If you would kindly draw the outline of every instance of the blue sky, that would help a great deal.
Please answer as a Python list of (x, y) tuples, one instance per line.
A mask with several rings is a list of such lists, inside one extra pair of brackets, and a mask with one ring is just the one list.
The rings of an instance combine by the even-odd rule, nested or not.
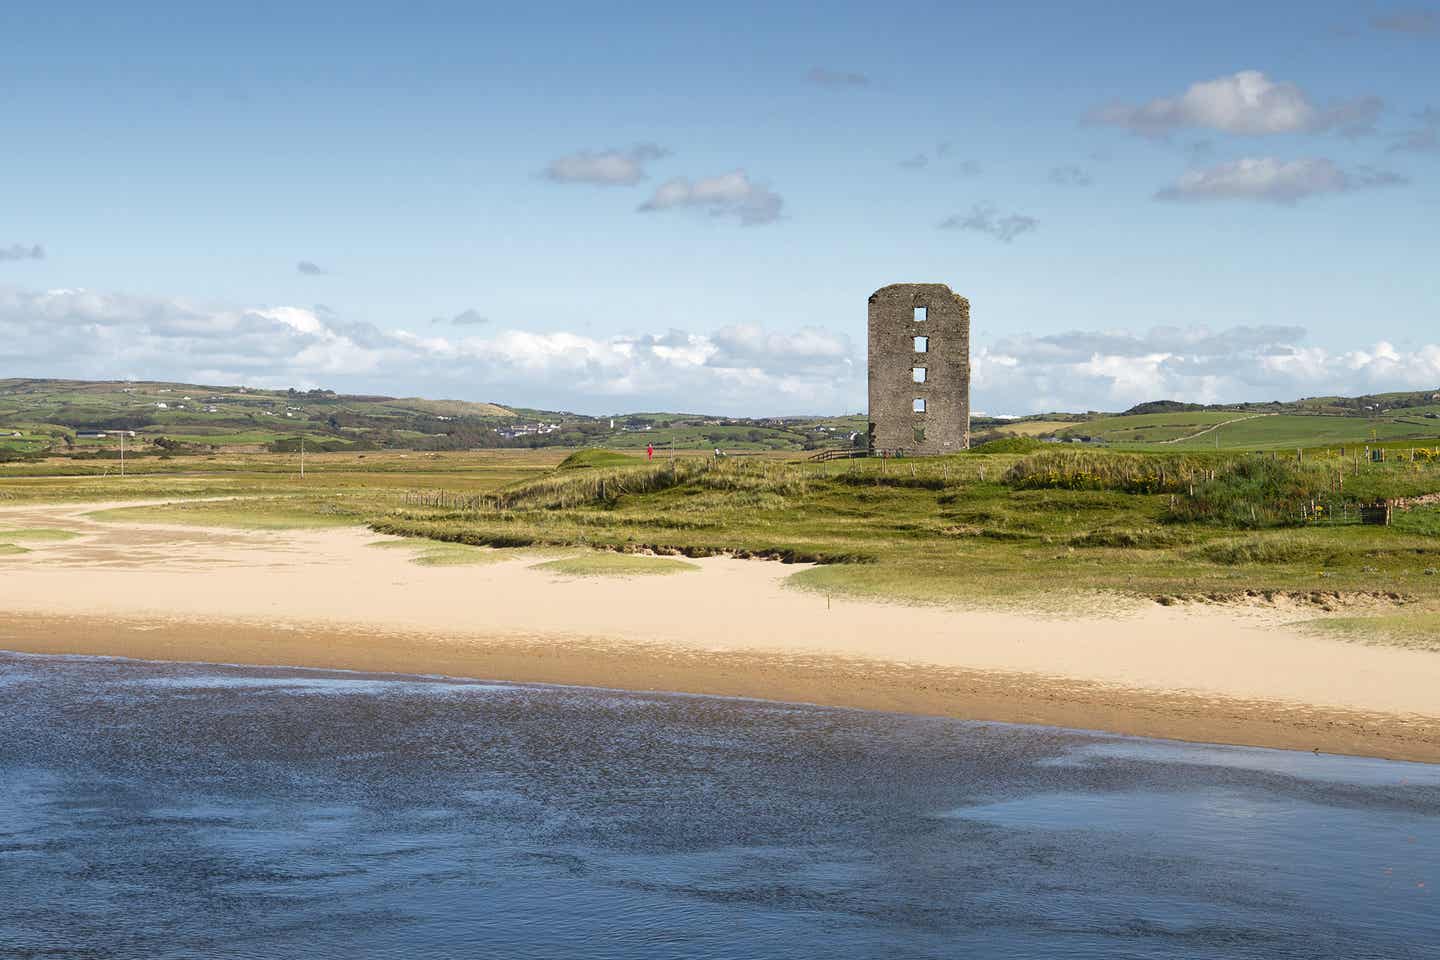
[(1440, 386), (1440, 8), (1357, 3), (1016, 5), (905, 4), (677, 9), (675, 4), (493, 6), (473, 3), (197, 5), (193, 3), (6, 5), (0, 30), (0, 375), (174, 378), (446, 396), (599, 412), (677, 407), (739, 414), (858, 411), (863, 405), (865, 297), (890, 281), (944, 281), (972, 300), (977, 407), (993, 412), (1121, 407), (1145, 399), (1237, 400)]

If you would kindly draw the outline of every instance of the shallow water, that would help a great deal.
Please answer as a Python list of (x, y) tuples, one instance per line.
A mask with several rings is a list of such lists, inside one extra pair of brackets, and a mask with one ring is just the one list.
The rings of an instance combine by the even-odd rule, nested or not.
[(1440, 767), (723, 699), (291, 670), (268, 670), (0, 654), (0, 957), (187, 958), (532, 958), (1207, 957), (1436, 957), (1440, 936)]

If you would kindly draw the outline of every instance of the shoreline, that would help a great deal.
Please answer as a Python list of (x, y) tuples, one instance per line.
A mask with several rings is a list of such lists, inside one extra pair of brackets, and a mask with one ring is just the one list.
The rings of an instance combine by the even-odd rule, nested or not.
[(379, 537), (365, 528), (258, 530), (99, 520), (86, 514), (101, 504), (66, 503), (0, 507), (0, 527), (64, 529), (74, 538), (33, 542), (34, 550), (0, 560), (0, 650), (174, 661), (352, 670), (726, 696), (1089, 730), (1180, 740), (1318, 751), (1440, 763), (1440, 653), (1348, 643), (1307, 630), (1313, 611), (1124, 603), (1062, 617), (1055, 611), (905, 605), (837, 597), (788, 587), (786, 578), (809, 565), (715, 557), (693, 560), (691, 569), (665, 576), (575, 576), (537, 566), (545, 557), (525, 550), (481, 551), (476, 565), (430, 566), (415, 562), (427, 543)]
[(0, 649), (27, 654), (115, 656), (139, 660), (249, 666), (307, 668), (717, 696), (1094, 731), (1142, 737), (1440, 763), (1440, 718), (1135, 688), (1079, 679), (990, 670), (974, 670), (832, 655), (786, 656), (739, 650), (700, 650), (665, 644), (627, 643), (597, 637), (447, 635), (366, 630), (363, 626), (320, 623), (267, 624), (262, 622), (0, 614)]

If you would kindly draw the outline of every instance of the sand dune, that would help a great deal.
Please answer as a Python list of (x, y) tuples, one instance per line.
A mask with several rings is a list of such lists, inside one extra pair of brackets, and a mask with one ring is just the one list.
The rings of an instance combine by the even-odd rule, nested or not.
[(406, 551), (369, 548), (376, 535), (362, 529), (256, 532), (94, 522), (83, 515), (94, 507), (69, 505), (0, 509), (0, 527), (64, 527), (86, 536), (0, 560), (0, 648), (373, 669), (760, 696), (1001, 720), (1044, 722), (1136, 733), (1440, 760), (1440, 654), (1344, 643), (1305, 634), (1293, 622), (1299, 615), (1279, 611), (1129, 605), (1107, 613), (1064, 618), (1020, 611), (921, 607), (832, 599), (784, 586), (798, 566), (720, 558), (699, 560), (699, 571), (660, 578), (565, 578), (532, 568), (537, 558), (520, 556), (484, 566), (418, 567)]

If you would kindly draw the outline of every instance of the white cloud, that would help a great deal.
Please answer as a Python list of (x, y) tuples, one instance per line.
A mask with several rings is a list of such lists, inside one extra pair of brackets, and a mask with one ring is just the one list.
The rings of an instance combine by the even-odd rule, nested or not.
[(346, 322), (327, 310), (286, 306), (239, 310), (211, 310), (178, 299), (60, 290), (38, 292), (0, 287), (0, 367), (20, 375), (115, 379), (128, 376), (261, 386), (328, 387), (366, 392), (457, 396), (554, 408), (611, 409), (621, 406), (702, 409), (741, 413), (818, 412), (853, 407), (863, 392), (853, 346), (846, 337), (816, 327), (783, 332), (736, 324), (706, 334), (680, 331), (596, 337), (565, 331), (498, 330), (483, 337), (464, 329), (436, 336)]
[(1191, 201), (1225, 199), (1243, 199), (1291, 205), (1311, 196), (1408, 183), (1401, 175), (1366, 167), (1345, 171), (1326, 158), (1310, 158), (1287, 161), (1272, 157), (1247, 157), (1204, 168), (1187, 171), (1171, 186), (1157, 192), (1156, 199), (1175, 201)]
[(1142, 334), (1120, 331), (1010, 337), (978, 351), (973, 360), (972, 388), (977, 405), (987, 409), (1020, 413), (1053, 410), (1120, 410), (1141, 402), (1166, 399), (1200, 403), (1281, 400), (1320, 394), (1352, 395), (1401, 389), (1440, 389), (1440, 344), (1402, 350), (1384, 340), (1368, 348), (1338, 351), (1302, 345), (1306, 333), (1301, 327), (1238, 327), (1225, 330), (1159, 327)]
[(667, 155), (668, 151), (652, 143), (640, 143), (628, 149), (613, 149), (601, 151), (581, 151), (560, 157), (552, 161), (541, 174), (546, 178), (559, 183), (580, 183), (605, 186), (631, 186), (647, 178), (646, 164)]
[(1016, 213), (1001, 216), (994, 208), (987, 205), (976, 205), (968, 215), (954, 214), (940, 222), (939, 228), (949, 230), (954, 229), (984, 233), (1003, 243), (1010, 243), (1019, 236), (1038, 229), (1039, 221), (1033, 217)]
[(780, 217), (784, 199), (766, 187), (751, 181), (743, 169), (693, 181), (683, 178), (673, 179), (659, 186), (651, 198), (638, 207), (640, 212), (653, 212), (685, 207), (703, 210), (716, 217), (735, 217), (743, 225), (759, 225), (773, 222)]
[[(357, 392), (491, 400), (550, 409), (679, 409), (755, 415), (863, 409), (865, 389), (863, 352), (845, 335), (815, 326), (785, 332), (736, 323), (706, 333), (676, 330), (598, 337), (569, 331), (457, 330), (434, 334), (349, 323), (325, 309), (284, 306), (234, 310), (205, 308), (179, 299), (61, 290), (39, 292), (0, 287), (0, 367), (18, 376), (55, 376), (94, 379), (141, 378), (276, 387), (326, 387)], [(1138, 402), (1167, 399), (1201, 402), (1284, 399), (1321, 394), (1355, 394), (1403, 389), (1440, 389), (1440, 343), (1405, 348), (1383, 341), (1363, 348), (1335, 350), (1305, 344), (1305, 330), (1290, 325), (1222, 329), (1158, 327), (1138, 334), (1123, 330), (1009, 337), (975, 351), (973, 389), (977, 408), (1012, 413), (1052, 410), (1123, 409)]]
[(1094, 110), (1088, 119), (1096, 123), (1119, 126), (1143, 136), (1162, 137), (1182, 128), (1197, 128), (1244, 135), (1263, 135), (1338, 130), (1351, 136), (1370, 131), (1384, 104), (1378, 97), (1364, 97), (1335, 104), (1327, 109), (1318, 108), (1296, 84), (1274, 81), (1260, 71), (1247, 70), (1190, 85), (1183, 93), (1137, 105), (1116, 103)]
[(43, 246), (36, 244), (31, 245), (13, 244), (8, 247), (0, 247), (0, 262), (30, 260), (40, 260), (45, 259), (46, 254)]
[(296, 268), (298, 273), (309, 276), (317, 276), (324, 275), (328, 272), (316, 263), (303, 260), (296, 263)]

